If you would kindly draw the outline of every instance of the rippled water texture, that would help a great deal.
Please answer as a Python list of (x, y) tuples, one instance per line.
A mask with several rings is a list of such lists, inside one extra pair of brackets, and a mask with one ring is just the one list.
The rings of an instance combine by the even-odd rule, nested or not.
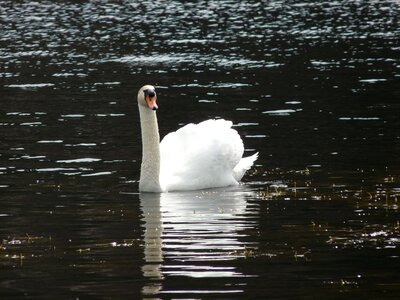
[[(400, 292), (399, 258), (400, 132), (400, 52), (399, 1), (224, 1), (0, 1), (0, 299), (140, 298), (319, 299), (397, 299)], [(247, 154), (261, 152), (257, 164), (244, 179), (245, 185), (234, 188), (155, 195), (138, 193), (141, 145), (136, 96), (137, 90), (147, 82), (158, 88), (160, 136), (185, 124), (211, 118), (230, 119), (243, 138)]]

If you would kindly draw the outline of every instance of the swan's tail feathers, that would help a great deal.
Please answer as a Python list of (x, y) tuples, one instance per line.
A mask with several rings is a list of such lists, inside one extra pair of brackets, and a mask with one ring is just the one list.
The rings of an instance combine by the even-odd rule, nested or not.
[(238, 163), (233, 170), (233, 175), (235, 179), (235, 180), (240, 181), (244, 175), (247, 170), (249, 170), (257, 159), (259, 153), (257, 152), (251, 156), (243, 158)]

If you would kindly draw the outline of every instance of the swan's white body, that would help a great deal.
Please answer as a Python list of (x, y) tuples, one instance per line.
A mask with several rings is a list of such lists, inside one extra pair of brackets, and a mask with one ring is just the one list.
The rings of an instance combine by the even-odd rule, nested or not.
[(237, 131), (231, 128), (233, 122), (222, 120), (209, 120), (196, 124), (189, 124), (165, 136), (160, 144), (156, 112), (155, 95), (152, 109), (149, 108), (150, 104), (145, 101), (151, 99), (146, 96), (145, 90), (154, 90), (154, 87), (148, 85), (143, 87), (138, 94), (138, 103), (141, 123), (143, 151), (139, 187), (140, 192), (159, 192), (193, 190), (237, 185), (245, 173), (253, 164), (258, 157), (258, 153), (246, 158), (242, 158), (244, 151), (243, 143)]

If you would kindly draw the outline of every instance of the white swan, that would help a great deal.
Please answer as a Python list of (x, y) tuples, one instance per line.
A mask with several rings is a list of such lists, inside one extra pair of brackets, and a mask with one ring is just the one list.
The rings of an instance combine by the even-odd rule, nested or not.
[(142, 160), (139, 185), (139, 192), (160, 192), (194, 190), (237, 185), (245, 173), (253, 164), (258, 157), (258, 153), (246, 158), (242, 158), (244, 151), (243, 143), (237, 131), (231, 128), (233, 122), (222, 120), (209, 120), (196, 124), (189, 124), (169, 134), (160, 142), (156, 112), (158, 107), (156, 102), (157, 98), (155, 88), (150, 85), (145, 85), (139, 91), (137, 97), (141, 123), (142, 145)]

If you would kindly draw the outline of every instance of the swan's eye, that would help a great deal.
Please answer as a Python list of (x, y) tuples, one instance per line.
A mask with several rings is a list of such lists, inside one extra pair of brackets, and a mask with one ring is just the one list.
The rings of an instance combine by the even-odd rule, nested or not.
[(147, 93), (150, 98), (153, 98), (155, 96), (155, 92), (154, 91), (150, 91)]
[(143, 91), (146, 98), (146, 96), (149, 96), (151, 98), (155, 97), (156, 94), (154, 90), (148, 89), (147, 89)]

